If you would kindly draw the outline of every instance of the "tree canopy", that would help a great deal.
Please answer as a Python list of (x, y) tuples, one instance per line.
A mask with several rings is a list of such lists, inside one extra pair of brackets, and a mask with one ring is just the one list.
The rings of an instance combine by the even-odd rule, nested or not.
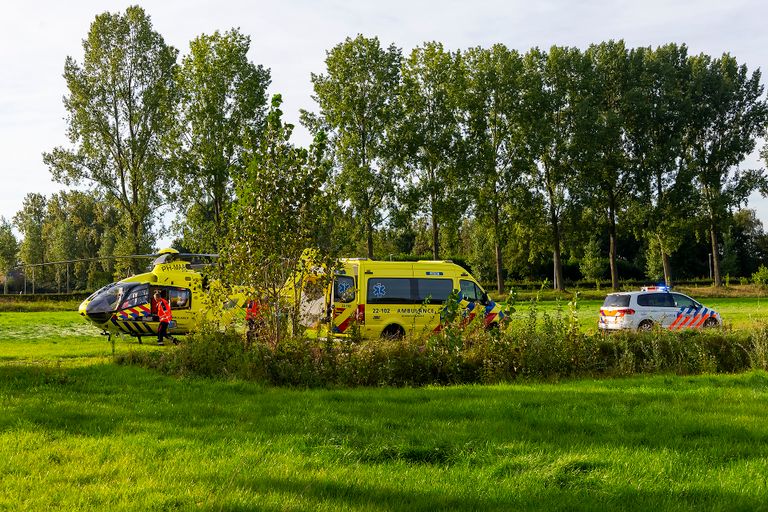
[(68, 184), (86, 183), (100, 191), (120, 209), (123, 232), (115, 250), (122, 254), (132, 254), (150, 251), (154, 240), (152, 217), (160, 217), (157, 210), (163, 202), (169, 189), (168, 151), (163, 136), (172, 130), (177, 87), (174, 78), (177, 50), (165, 43), (161, 35), (153, 29), (149, 16), (139, 6), (131, 6), (123, 13), (103, 13), (96, 17), (83, 44), (83, 60), (80, 65), (72, 56), (66, 59), (64, 74), (69, 93), (63, 101), (67, 112), (68, 136), (73, 148), (58, 147), (43, 156), (55, 180)]

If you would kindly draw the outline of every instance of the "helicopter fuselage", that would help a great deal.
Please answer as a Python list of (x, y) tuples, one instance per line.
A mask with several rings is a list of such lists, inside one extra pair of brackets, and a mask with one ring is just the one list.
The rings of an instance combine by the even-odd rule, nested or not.
[(108, 334), (120, 333), (138, 337), (156, 335), (159, 328), (159, 320), (151, 306), (153, 295), (158, 289), (171, 306), (173, 320), (168, 330), (170, 334), (183, 335), (194, 329), (202, 315), (203, 278), (200, 273), (192, 269), (190, 263), (178, 260), (170, 262), (156, 262), (151, 272), (135, 275), (128, 278), (108, 285), (97, 291), (80, 304), (79, 314)]

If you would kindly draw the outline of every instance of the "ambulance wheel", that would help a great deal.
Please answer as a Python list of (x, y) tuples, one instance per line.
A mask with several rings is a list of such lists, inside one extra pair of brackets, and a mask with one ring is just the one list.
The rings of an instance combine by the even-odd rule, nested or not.
[(644, 320), (639, 324), (638, 329), (638, 331), (651, 331), (653, 327), (653, 322), (650, 320)]
[(405, 335), (405, 331), (401, 325), (393, 324), (386, 327), (381, 334), (381, 338), (388, 339), (402, 339)]
[(709, 318), (703, 323), (703, 328), (714, 328), (719, 326), (719, 324), (716, 318)]

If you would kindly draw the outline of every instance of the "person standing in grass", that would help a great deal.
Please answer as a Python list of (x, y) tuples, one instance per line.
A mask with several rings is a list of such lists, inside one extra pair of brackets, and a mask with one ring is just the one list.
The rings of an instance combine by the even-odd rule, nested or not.
[(157, 314), (159, 319), (158, 338), (158, 345), (164, 345), (164, 337), (167, 337), (172, 340), (175, 345), (177, 342), (174, 338), (167, 333), (169, 325), (172, 320), (172, 314), (169, 302), (164, 298), (162, 296), (159, 290), (155, 290), (153, 303), (157, 304)]
[(251, 300), (247, 303), (246, 312), (247, 331), (246, 334), (246, 344), (249, 345), (254, 341), (258, 332), (263, 328), (262, 307), (263, 300), (260, 296), (259, 298)]

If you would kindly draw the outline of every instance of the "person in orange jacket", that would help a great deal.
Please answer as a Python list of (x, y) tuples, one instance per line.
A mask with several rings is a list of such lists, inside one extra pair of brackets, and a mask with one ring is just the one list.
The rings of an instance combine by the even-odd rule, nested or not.
[(163, 337), (167, 337), (172, 340), (175, 345), (177, 342), (174, 338), (167, 333), (169, 325), (172, 320), (172, 314), (169, 302), (164, 298), (162, 296), (159, 290), (156, 290), (154, 294), (153, 304), (156, 304), (159, 322), (158, 335), (158, 345), (164, 345)]
[(256, 336), (257, 331), (263, 326), (262, 309), (262, 302), (261, 297), (257, 299), (251, 300), (247, 303), (246, 310), (246, 318), (247, 326), (246, 339), (247, 343), (252, 343)]

